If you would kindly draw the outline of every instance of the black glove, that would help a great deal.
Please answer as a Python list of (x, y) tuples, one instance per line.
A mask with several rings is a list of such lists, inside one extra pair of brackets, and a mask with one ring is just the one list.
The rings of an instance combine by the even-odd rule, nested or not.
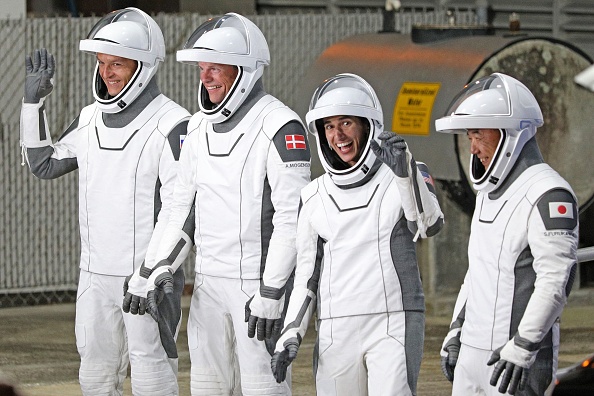
[(271, 360), (271, 369), (274, 377), (278, 383), (285, 381), (288, 367), (297, 356), (297, 354), (301, 341), (301, 337), (298, 333), (296, 338), (287, 339), (283, 344), (284, 350), (275, 352)]
[[(283, 322), (282, 316), (274, 319), (270, 319), (253, 315), (250, 305), (253, 301), (255, 296), (253, 296), (246, 302), (245, 309), (245, 320), (248, 324), (248, 337), (253, 338), (256, 334), (256, 328), (257, 330), (257, 340), (262, 341), (265, 339), (270, 339), (273, 335), (277, 335), (281, 333)], [(259, 298), (258, 301), (263, 301), (261, 300), (269, 301), (271, 305), (275, 307), (278, 305), (282, 306), (284, 300), (272, 300)]]
[(125, 279), (123, 287), (124, 297), (122, 305), (123, 312), (134, 314), (144, 315), (146, 311), (146, 298), (128, 292), (129, 287), (129, 283), (133, 275), (130, 275)]
[(524, 368), (508, 361), (502, 360), (500, 354), (502, 347), (493, 352), (487, 364), (490, 366), (496, 363), (489, 385), (496, 386), (500, 376), (503, 374), (498, 390), (501, 393), (506, 393), (506, 391), (511, 395), (515, 394), (516, 390), (523, 390), (527, 382), (529, 374), (529, 368)]
[(455, 366), (456, 366), (459, 354), (460, 347), (460, 343), (459, 332), (457, 335), (451, 338), (447, 341), (443, 347), (443, 350), (446, 354), (446, 356), (441, 356), (441, 368), (444, 375), (448, 381), (453, 382)]
[(146, 310), (150, 313), (154, 320), (158, 322), (159, 318), (158, 306), (162, 300), (165, 294), (173, 294), (174, 288), (173, 276), (171, 272), (165, 271), (156, 277), (154, 282), (155, 288), (147, 293), (147, 306)]
[(25, 60), (26, 74), (24, 90), (24, 103), (39, 103), (40, 99), (50, 94), (53, 88), (53, 85), (51, 80), (54, 74), (55, 62), (54, 58), (45, 48), (34, 50), (33, 57), (27, 54)]
[(377, 158), (390, 167), (394, 174), (399, 177), (408, 177), (408, 165), (406, 149), (407, 147), (405, 140), (400, 136), (392, 132), (384, 131), (377, 138), (383, 142), (381, 146), (374, 140), (371, 140), (371, 147)]

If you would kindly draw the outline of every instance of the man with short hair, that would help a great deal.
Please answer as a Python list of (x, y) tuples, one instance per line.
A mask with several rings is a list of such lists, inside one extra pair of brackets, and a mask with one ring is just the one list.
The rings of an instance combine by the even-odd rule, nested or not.
[(180, 160), (181, 165), (176, 184), (173, 211), (156, 255), (157, 265), (152, 275), (154, 289), (164, 289), (171, 281), (171, 275), (180, 263), (179, 243), (184, 244), (180, 231), (194, 201), (196, 213), (196, 275), (188, 322), (188, 338), (191, 362), (191, 390), (193, 395), (226, 395), (240, 393), (246, 395), (289, 395), (289, 384), (277, 384), (270, 372), (270, 355), (263, 340), (271, 340), (281, 327), (286, 285), (294, 266), (296, 254), (295, 243), (296, 224), (300, 190), (310, 180), (310, 152), (305, 130), (297, 114), (265, 91), (261, 79), (264, 68), (271, 60), (265, 36), (254, 23), (239, 14), (229, 13), (209, 20), (197, 28), (177, 55), (177, 61), (198, 66), (200, 74), (199, 93), (199, 111), (190, 120)]
[(535, 97), (523, 83), (505, 74), (495, 73), (470, 83), (458, 94), (444, 117), (436, 121), (436, 131), (447, 133), (465, 133), (470, 141), (470, 178), (477, 193), (468, 249), (469, 267), (455, 305), (452, 323), (442, 346), (442, 369), (447, 379), (453, 382), (453, 395), (510, 393), (520, 395), (543, 395), (552, 393), (557, 365), (559, 341), (559, 319), (573, 283), (577, 266), (578, 228), (578, 209), (576, 197), (569, 184), (544, 161), (535, 138), (536, 131), (543, 123), (543, 116)]
[[(56, 143), (52, 141), (45, 118), (45, 98), (51, 91), (55, 60), (45, 49), (34, 51), (33, 57), (26, 57), (25, 92), (21, 115), (21, 143), (24, 156), (33, 174), (41, 179), (54, 179), (77, 169), (79, 180), (79, 217), (81, 240), (80, 273), (76, 306), (76, 341), (81, 359), (79, 381), (84, 395), (121, 395), (129, 361), (131, 365), (133, 395), (177, 395), (177, 353), (175, 341), (181, 317), (180, 298), (184, 283), (183, 269), (176, 271), (174, 293), (165, 297), (159, 306), (161, 318), (158, 324), (150, 318), (124, 315), (123, 310), (143, 308), (138, 299), (146, 297), (147, 277), (142, 277), (141, 271), (151, 237), (157, 241), (167, 221), (181, 146), (189, 117), (187, 111), (161, 93), (156, 82), (155, 74), (165, 55), (164, 39), (159, 27), (150, 16), (135, 7), (109, 13), (95, 25), (88, 37), (80, 42), (80, 49), (96, 56), (97, 62), (93, 76), (92, 87), (95, 103), (85, 107)], [(122, 288), (129, 290), (127, 303), (122, 308)], [(138, 298), (132, 304), (131, 293)]]

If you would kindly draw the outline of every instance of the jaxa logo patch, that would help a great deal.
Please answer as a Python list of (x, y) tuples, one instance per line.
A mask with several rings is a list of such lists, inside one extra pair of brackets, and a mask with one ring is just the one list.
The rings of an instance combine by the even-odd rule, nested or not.
[(179, 135), (179, 145), (180, 151), (183, 145), (183, 143), (187, 135)]

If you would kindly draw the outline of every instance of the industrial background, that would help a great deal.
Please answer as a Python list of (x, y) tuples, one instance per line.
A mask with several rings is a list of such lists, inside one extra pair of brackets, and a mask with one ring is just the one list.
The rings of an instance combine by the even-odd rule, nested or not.
[[(581, 247), (594, 245), (594, 232), (590, 230), (594, 179), (580, 170), (593, 156), (585, 142), (591, 129), (594, 94), (573, 85), (572, 76), (591, 63), (594, 56), (594, 4), (586, 1), (507, 0), (425, 1), (402, 1), (400, 10), (385, 12), (385, 1), (312, 0), (122, 1), (3, 0), (0, 15), (0, 192), (0, 307), (73, 301), (76, 293), (79, 252), (76, 172), (54, 181), (37, 181), (23, 165), (19, 145), (19, 117), (24, 79), (24, 56), (35, 48), (46, 47), (56, 58), (55, 89), (46, 102), (47, 115), (54, 141), (92, 98), (91, 79), (95, 58), (78, 51), (78, 43), (106, 11), (132, 5), (153, 13), (165, 36), (168, 56), (157, 75), (162, 92), (195, 113), (198, 73), (194, 68), (175, 62), (175, 54), (195, 28), (211, 15), (229, 11), (242, 12), (260, 27), (269, 42), (272, 60), (264, 75), (264, 88), (303, 115), (319, 74), (347, 66), (331, 56), (363, 43), (405, 50), (413, 56), (437, 54), (426, 63), (435, 73), (428, 81), (444, 80), (430, 121), (439, 118), (455, 92), (474, 75), (501, 68), (510, 73), (517, 70), (541, 88), (552, 119), (562, 119), (542, 134), (544, 149), (563, 169), (562, 174), (580, 191)], [(441, 167), (439, 158), (456, 158), (463, 143), (452, 140), (445, 146), (428, 138), (420, 147), (437, 146), (435, 156), (439, 197), (447, 217), (445, 231), (433, 240), (419, 244), (421, 270), (430, 311), (448, 313), (467, 266), (465, 250), (469, 225), (468, 190), (463, 174), (464, 157), (453, 166)], [(381, 67), (387, 60), (365, 59), (365, 52), (359, 52), (360, 59), (350, 64), (355, 71), (371, 62), (371, 66), (361, 72), (379, 90), (387, 89), (401, 80), (410, 81), (422, 71), (413, 69), (415, 63), (395, 63)], [(594, 291), (594, 264), (580, 263), (579, 280), (572, 296), (589, 300)], [(433, 27), (432, 32), (461, 32), (471, 36), (420, 44), (411, 41), (411, 36), (425, 26)], [(573, 104), (581, 116), (575, 117), (564, 107), (559, 110), (550, 98), (554, 94), (570, 108)], [(389, 130), (394, 103), (383, 101), (386, 124)], [(454, 66), (474, 51), (475, 55), (468, 71)], [(510, 32), (510, 15), (519, 15), (520, 31)], [(579, 138), (570, 146), (559, 140), (566, 132)], [(543, 76), (541, 61), (557, 73), (555, 78)], [(489, 20), (483, 22), (480, 11), (487, 3)], [(186, 264), (186, 278), (193, 280), (193, 268)], [(503, 64), (504, 59), (520, 60), (517, 64)], [(432, 156), (423, 159), (431, 168)], [(435, 133), (431, 121), (429, 135)], [(399, 94), (396, 85), (393, 99)], [(441, 65), (445, 76), (439, 76)]]

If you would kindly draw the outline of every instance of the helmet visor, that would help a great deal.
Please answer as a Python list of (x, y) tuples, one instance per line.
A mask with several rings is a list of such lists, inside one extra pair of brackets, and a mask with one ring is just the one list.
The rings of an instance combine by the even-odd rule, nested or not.
[(381, 107), (375, 94), (370, 86), (364, 81), (351, 75), (344, 74), (335, 76), (325, 81), (322, 85), (317, 88), (312, 97), (306, 119), (309, 126), (310, 130), (314, 135), (318, 132), (314, 121), (329, 117), (339, 115), (345, 115), (356, 116), (375, 120), (382, 121)]
[[(91, 30), (87, 36), (88, 40), (107, 40), (104, 38), (96, 37), (99, 31), (106, 26), (116, 22), (132, 22), (140, 24), (146, 29), (147, 35), (150, 35), (150, 25), (143, 15), (130, 9), (119, 10), (113, 11), (102, 18)], [(149, 46), (150, 40), (146, 39), (141, 41), (134, 41), (134, 45), (132, 48), (138, 49), (146, 51), (150, 50)], [(117, 44), (126, 46), (126, 42), (121, 42)]]
[(453, 100), (449, 106), (444, 118), (436, 120), (436, 128), (438, 132), (453, 133), (466, 133), (467, 129), (494, 128), (511, 128), (516, 122), (512, 117), (512, 106), (508, 88), (504, 80), (496, 74), (479, 79), (467, 84), (464, 88)]
[[(207, 48), (197, 45), (198, 40), (205, 34), (215, 29), (223, 27), (233, 27), (244, 36), (244, 40), (249, 43), (247, 39), (246, 29), (242, 22), (238, 18), (231, 14), (227, 14), (216, 18), (211, 18), (198, 27), (190, 36), (182, 49), (213, 49), (211, 48)], [(241, 54), (245, 55), (249, 52), (249, 48), (247, 51), (241, 51)]]

